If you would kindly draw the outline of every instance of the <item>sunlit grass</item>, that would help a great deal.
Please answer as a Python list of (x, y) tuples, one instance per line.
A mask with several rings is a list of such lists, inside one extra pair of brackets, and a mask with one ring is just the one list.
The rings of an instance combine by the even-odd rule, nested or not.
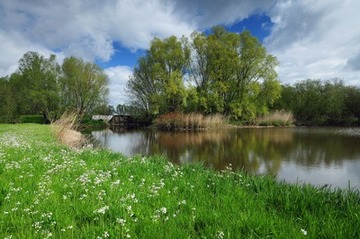
[(89, 147), (74, 151), (58, 143), (51, 133), (50, 126), (25, 124), (27, 125), (0, 125), (0, 238), (305, 238), (359, 238), (360, 218), (360, 197), (358, 192), (342, 190), (333, 191), (306, 186), (282, 184), (270, 178), (247, 176), (240, 172), (234, 172), (230, 167), (221, 172), (210, 171), (198, 164), (190, 164), (181, 166), (173, 165), (160, 156), (127, 158), (106, 150), (96, 150)]

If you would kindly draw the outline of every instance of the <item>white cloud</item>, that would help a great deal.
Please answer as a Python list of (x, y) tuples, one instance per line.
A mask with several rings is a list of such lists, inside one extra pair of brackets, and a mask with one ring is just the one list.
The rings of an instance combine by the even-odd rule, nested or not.
[(356, 64), (354, 60), (360, 55), (360, 31), (356, 26), (360, 26), (360, 19), (357, 12), (360, 7), (360, 3), (356, 0), (345, 0), (313, 1), (309, 0), (299, 1), (293, 1), (292, 0), (279, 2), (270, 12), (271, 19), (275, 23), (271, 35), (265, 40), (265, 44), (268, 50), (280, 60), (279, 72), (279, 78), (285, 83), (291, 83), (308, 78), (325, 80), (338, 77), (350, 84), (355, 84), (360, 85), (360, 72), (353, 71)]
[(33, 43), (22, 37), (21, 33), (13, 32), (6, 32), (0, 29), (0, 53), (1, 51), (0, 58), (0, 77), (3, 76), (9, 75), (15, 72), (18, 66), (18, 61), (26, 52), (31, 51), (35, 51), (47, 57), (51, 54), (55, 54), (60, 61), (64, 58), (63, 54), (53, 52), (49, 50), (41, 45)]
[[(326, 1), (302, 0), (271, 0), (267, 1), (259, 0), (185, 0), (181, 1), (173, 0), (82, 0), (68, 0), (58, 1), (36, 0), (29, 1), (17, 0), (1, 0), (0, 5), (0, 76), (8, 75), (17, 68), (17, 62), (23, 54), (30, 50), (36, 51), (44, 55), (57, 52), (58, 58), (74, 55), (89, 60), (97, 59), (105, 62), (110, 60), (115, 51), (112, 42), (117, 41), (123, 46), (133, 50), (147, 48), (153, 37), (161, 37), (188, 35), (194, 30), (205, 29), (220, 24), (231, 24), (257, 13), (264, 13), (270, 16), (274, 24), (269, 37), (264, 41), (269, 52), (278, 57), (280, 64), (278, 70), (280, 78), (284, 83), (288, 83), (309, 78), (318, 78), (325, 79), (337, 77), (344, 79), (347, 83), (360, 85), (360, 73), (358, 60), (360, 55), (360, 18), (357, 11), (360, 7), (359, 0), (330, 0)], [(123, 87), (131, 71), (130, 67), (120, 66), (104, 70), (110, 75), (111, 103), (116, 104), (124, 101)]]
[(240, 0), (214, 0), (210, 1), (206, 0), (184, 0), (180, 1), (172, 0), (175, 4), (175, 13), (185, 19), (189, 22), (195, 22), (198, 29), (204, 29), (209, 28), (215, 25), (224, 24), (231, 24), (248, 17), (252, 14), (258, 12), (262, 12), (266, 11), (272, 7), (277, 1), (275, 0)]
[(110, 94), (109, 96), (110, 100), (109, 104), (115, 106), (119, 104), (123, 104), (127, 103), (128, 98), (125, 91), (125, 88), (130, 75), (132, 74), (132, 70), (130, 67), (126, 66), (115, 66), (117, 67), (112, 67), (105, 69), (105, 73), (107, 74), (109, 78), (109, 82)]

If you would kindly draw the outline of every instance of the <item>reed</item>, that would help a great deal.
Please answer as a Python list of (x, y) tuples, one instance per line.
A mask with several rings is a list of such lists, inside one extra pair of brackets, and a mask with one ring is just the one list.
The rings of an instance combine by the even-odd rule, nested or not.
[(157, 128), (164, 130), (173, 131), (191, 131), (202, 130), (217, 127), (224, 125), (226, 121), (225, 117), (219, 114), (205, 116), (201, 114), (197, 113), (193, 113), (187, 114), (180, 112), (171, 112), (166, 114), (159, 116), (154, 122)]
[(262, 126), (289, 126), (293, 124), (295, 120), (293, 115), (292, 112), (287, 111), (283, 110), (277, 110), (268, 115), (269, 116), (260, 117), (256, 119), (256, 124)]
[(58, 140), (60, 142), (70, 147), (71, 148), (78, 148), (82, 146), (84, 144), (85, 140), (84, 136), (79, 132), (77, 131), (79, 127), (79, 121), (77, 115), (74, 113), (64, 113), (59, 119), (51, 123), (51, 128), (53, 133)]

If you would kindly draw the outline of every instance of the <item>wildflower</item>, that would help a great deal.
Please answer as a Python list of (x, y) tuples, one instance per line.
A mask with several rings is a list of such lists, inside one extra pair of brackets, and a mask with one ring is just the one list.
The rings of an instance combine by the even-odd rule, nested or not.
[(164, 214), (168, 213), (167, 212), (167, 209), (164, 207), (163, 207), (159, 210)]
[(307, 231), (305, 229), (301, 229), (301, 231), (305, 237), (307, 235)]
[(224, 232), (222, 231), (217, 231), (216, 236), (216, 238), (221, 239), (225, 238), (224, 237)]
[(98, 209), (93, 212), (96, 213), (105, 214), (105, 213), (109, 208), (109, 206), (105, 206), (103, 207)]
[(118, 218), (116, 219), (117, 223), (118, 223), (122, 226), (124, 226), (126, 222), (126, 220), (121, 218)]
[(116, 186), (120, 184), (120, 180), (118, 180), (111, 183), (112, 188), (113, 187)]

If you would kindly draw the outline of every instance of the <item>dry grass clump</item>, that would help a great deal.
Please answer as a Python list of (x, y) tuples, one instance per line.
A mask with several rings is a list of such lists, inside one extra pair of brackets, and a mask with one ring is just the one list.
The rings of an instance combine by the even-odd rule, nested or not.
[(61, 117), (61, 118), (52, 123), (51, 126), (53, 132), (55, 136), (61, 143), (66, 145), (70, 147), (71, 148), (78, 148), (82, 146), (85, 142), (85, 138), (80, 132), (76, 131), (78, 128), (78, 119), (76, 114), (72, 113), (64, 113)]
[(203, 114), (195, 113), (185, 114), (181, 112), (171, 112), (166, 114), (159, 116), (154, 122), (156, 126), (160, 129), (172, 131), (193, 130), (200, 130), (217, 127), (221, 126), (225, 124), (225, 117), (219, 114), (206, 116), (202, 115)]
[(271, 126), (269, 125), (278, 126), (288, 126), (294, 123), (294, 117), (292, 113), (284, 110), (277, 110), (267, 116), (261, 117), (256, 119), (257, 124), (263, 126)]

